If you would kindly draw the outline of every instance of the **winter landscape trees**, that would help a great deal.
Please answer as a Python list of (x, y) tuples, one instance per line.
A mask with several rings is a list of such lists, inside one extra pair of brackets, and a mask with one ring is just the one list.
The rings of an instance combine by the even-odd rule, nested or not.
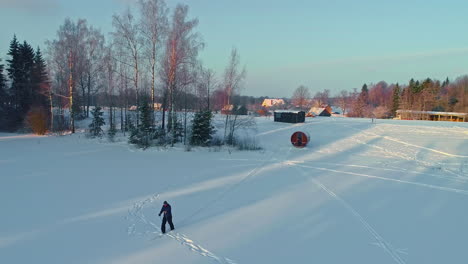
[(310, 104), (308, 102), (310, 99), (310, 93), (309, 88), (308, 88), (303, 85), (301, 85), (295, 90), (293, 95), (292, 97), (292, 101), (293, 105), (297, 106), (300, 109), (302, 109)]
[[(96, 109), (108, 110), (109, 126), (112, 131), (116, 128), (116, 108), (120, 108), (120, 129), (124, 132), (133, 129), (147, 134), (152, 140), (156, 137), (168, 138), (173, 145), (190, 132), (188, 111), (200, 111), (205, 118), (211, 116), (210, 95), (217, 88), (214, 72), (201, 64), (197, 55), (204, 44), (197, 30), (198, 18), (189, 18), (189, 6), (180, 4), (170, 11), (164, 0), (140, 0), (136, 5), (120, 14), (113, 15), (113, 31), (108, 39), (84, 19), (75, 20), (67, 18), (57, 31), (56, 38), (46, 42), (47, 64), (39, 48), (35, 51), (27, 42), (21, 43), (14, 37), (11, 42), (6, 67), (0, 63), (0, 130), (15, 130), (23, 126), (24, 121), (35, 119), (34, 124), (43, 117), (47, 131), (68, 130), (74, 134), (76, 121), (89, 117), (90, 108), (94, 107), (93, 113), (97, 115)], [(42, 114), (26, 118), (31, 109)], [(90, 133), (96, 135), (98, 128), (94, 125)], [(183, 109), (185, 114), (179, 115)]]
[(406, 84), (387, 84), (384, 80), (375, 84), (363, 84), (360, 90), (355, 88), (351, 91), (343, 90), (332, 96), (330, 91), (326, 89), (322, 91), (317, 92), (312, 99), (310, 95), (304, 96), (304, 85), (297, 88), (293, 94), (291, 103), (295, 107), (304, 109), (311, 106), (318, 107), (332, 105), (340, 108), (343, 114), (350, 117), (360, 117), (391, 118), (396, 116), (396, 111), (400, 109), (404, 110), (423, 111), (454, 112), (467, 113), (468, 109), (467, 101), (468, 97), (468, 76), (462, 76), (453, 81), (447, 79), (443, 81), (435, 80), (428, 78), (421, 81), (416, 81), (412, 79)]
[[(410, 80), (407, 85), (393, 84), (388, 85), (385, 81), (369, 85), (364, 84), (360, 92), (349, 95), (348, 98), (351, 109), (348, 116), (357, 117), (370, 117), (383, 118), (394, 117), (398, 109), (421, 111), (461, 112), (464, 113), (468, 112), (468, 106), (466, 102), (468, 95), (467, 76), (462, 76), (451, 82), (447, 79), (442, 82), (438, 80), (433, 80), (429, 78), (421, 81)], [(344, 100), (343, 96), (339, 96), (339, 100), (343, 104)]]
[[(14, 35), (10, 45), (6, 60), (0, 62), (0, 129), (13, 131), (24, 128), (45, 132), (43, 127), (52, 132), (65, 131), (75, 132), (76, 122), (89, 117), (93, 107), (101, 107), (106, 113), (106, 122), (111, 130), (118, 128), (124, 134), (132, 127), (139, 130), (142, 112), (148, 104), (150, 123), (150, 131), (154, 140), (164, 138), (172, 145), (179, 141), (194, 142), (191, 132), (194, 120), (203, 116), (208, 116), (207, 111), (216, 111), (224, 114), (224, 142), (232, 143), (236, 128), (241, 124), (251, 124), (243, 114), (269, 111), (260, 107), (264, 97), (257, 98), (240, 95), (246, 75), (245, 67), (241, 66), (239, 53), (236, 47), (232, 49), (226, 68), (219, 76), (203, 64), (199, 55), (205, 44), (198, 30), (198, 18), (190, 17), (188, 5), (179, 4), (170, 9), (164, 0), (140, 0), (128, 9), (112, 17), (113, 32), (106, 34), (89, 24), (86, 19), (66, 19), (58, 28), (56, 36), (45, 44), (45, 56), (39, 47), (34, 49), (25, 41), (20, 42)], [(297, 88), (283, 107), (307, 110), (311, 106), (318, 107), (329, 105), (340, 106), (342, 114), (352, 117), (367, 117), (388, 118), (396, 116), (396, 110), (444, 111), (467, 112), (468, 76), (462, 76), (454, 80), (412, 79), (406, 84), (389, 84), (384, 81), (373, 84), (365, 84), (359, 89), (346, 89), (334, 94), (331, 90), (301, 85)]]
[[(25, 121), (29, 127), (34, 130), (37, 126), (44, 127), (48, 121), (48, 79), (46, 66), (40, 48), (35, 50), (25, 41), (20, 44), (15, 35), (10, 43), (6, 67), (0, 63), (0, 130), (14, 131), (22, 127)], [(27, 115), (36, 117), (27, 119)], [(39, 129), (36, 131), (43, 131), (43, 129)], [(38, 115), (42, 117), (37, 119)]]

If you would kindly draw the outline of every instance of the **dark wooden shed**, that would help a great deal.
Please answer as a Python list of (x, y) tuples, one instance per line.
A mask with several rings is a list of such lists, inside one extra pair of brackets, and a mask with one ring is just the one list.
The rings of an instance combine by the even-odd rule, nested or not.
[(305, 112), (303, 111), (292, 111), (280, 110), (278, 111), (274, 111), (274, 121), (277, 122), (296, 123), (300, 123), (305, 122)]

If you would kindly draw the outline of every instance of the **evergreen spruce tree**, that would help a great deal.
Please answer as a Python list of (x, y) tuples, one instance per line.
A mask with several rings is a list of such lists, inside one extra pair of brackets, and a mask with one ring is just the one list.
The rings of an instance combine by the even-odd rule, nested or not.
[(369, 92), (367, 84), (364, 84), (361, 90), (360, 97), (362, 97), (362, 99), (365, 105), (367, 105), (369, 102)]
[(138, 129), (134, 126), (129, 129), (130, 130), (129, 143), (132, 144), (139, 145), (140, 140), (139, 139), (139, 133)]
[(444, 88), (450, 84), (449, 78), (448, 77), (443, 81), (442, 86), (442, 88)]
[(48, 109), (50, 105), (48, 94), (48, 77), (45, 60), (43, 59), (41, 51), (39, 47), (38, 47), (35, 53), (34, 61), (34, 65), (32, 73), (33, 97), (33, 105), (38, 106), (44, 109)]
[(1, 111), (4, 111), (6, 107), (8, 100), (7, 98), (8, 96), (6, 88), (6, 79), (4, 75), (4, 66), (5, 65), (1, 64), (1, 58), (0, 60), (0, 113), (4, 113)]
[(152, 113), (151, 109), (148, 104), (149, 103), (143, 103), (140, 107), (139, 112), (140, 110), (140, 122), (138, 130), (139, 130), (139, 135), (140, 141), (139, 145), (144, 149), (148, 148), (151, 144), (152, 138), (152, 118), (151, 120)]
[(190, 144), (198, 146), (208, 146), (211, 142), (212, 136), (215, 131), (212, 125), (212, 115), (211, 111), (203, 111), (196, 113), (192, 123), (192, 133), (190, 139)]
[(151, 116), (152, 112), (151, 109), (147, 103), (143, 103), (140, 107), (139, 109), (140, 113), (140, 120), (139, 129), (140, 131), (150, 133), (152, 130), (152, 121)]
[(190, 139), (190, 144), (195, 146), (198, 145), (202, 145), (203, 140), (202, 139), (202, 129), (203, 131), (202, 122), (202, 113), (204, 112), (197, 112), (195, 115), (193, 120), (192, 121), (192, 133)]
[(20, 99), (21, 112), (23, 115), (27, 113), (33, 104), (33, 99), (35, 95), (33, 92), (33, 82), (32, 78), (33, 74), (35, 53), (33, 48), (25, 41), (19, 46), (20, 56), (21, 78), (20, 91)]
[(415, 82), (413, 78), (411, 78), (409, 82), (409, 88), (412, 89), (413, 89), (414, 85), (415, 87)]
[(137, 128), (133, 128), (130, 133), (129, 142), (138, 146), (144, 149), (148, 148), (152, 143), (153, 136), (152, 119), (151, 120), (152, 113), (151, 109), (148, 103), (144, 102), (139, 108), (140, 118), (140, 122)]
[(33, 99), (34, 98), (32, 80), (32, 74), (34, 66), (34, 60), (35, 54), (33, 49), (26, 41), (20, 44), (15, 35), (13, 39), (10, 43), (10, 46), (8, 54), (10, 58), (7, 60), (8, 66), (7, 68), (8, 76), (11, 81), (11, 85), (10, 89), (11, 93), (11, 105), (14, 111), (10, 114), (11, 120), (10, 126), (14, 129), (21, 125), (32, 105)]
[(368, 93), (368, 88), (367, 84), (363, 84), (361, 91), (361, 92), (365, 92)]
[(236, 114), (239, 115), (248, 115), (248, 109), (244, 106), (246, 105), (242, 105), (236, 110)]
[[(4, 65), (0, 63), (0, 130), (6, 130), (8, 125), (7, 118), (8, 114), (7, 109), (9, 100), (8, 95), (6, 88), (6, 79), (3, 72), (4, 70)], [(0, 61), (1, 63), (1, 58)]]
[(21, 83), (20, 51), (19, 48), (20, 45), (15, 35), (10, 43), (9, 50), (7, 54), (11, 58), (7, 60), (8, 65), (7, 70), (8, 76), (11, 82), (11, 87), (10, 87), (12, 98), (11, 104), (14, 110), (18, 110), (20, 106), (19, 99), (20, 88), (19, 87)]
[(117, 128), (116, 130), (115, 122), (111, 122), (113, 123), (111, 124), (109, 130), (107, 134), (109, 138), (110, 141), (114, 141), (116, 133), (117, 133)]
[(412, 87), (412, 92), (413, 94), (417, 94), (417, 93), (421, 92), (422, 88), (422, 86), (419, 81), (416, 81)]
[(400, 92), (401, 94), (400, 88), (398, 82), (393, 89), (393, 93), (392, 108), (391, 112), (393, 117), (397, 116), (396, 115), (396, 111), (399, 109), (400, 97)]
[(171, 143), (172, 147), (175, 143), (181, 142), (183, 137), (184, 137), (184, 128), (182, 122), (177, 118), (177, 114), (174, 114), (173, 117), (172, 121), (171, 138)]
[(91, 137), (100, 137), (104, 134), (103, 133), (102, 127), (105, 123), (103, 116), (103, 112), (101, 108), (102, 107), (95, 107), (93, 111), (92, 112), (93, 118), (92, 122), (89, 126), (89, 133)]
[(367, 110), (369, 102), (368, 89), (367, 84), (364, 84), (362, 87), (361, 91), (354, 105), (353, 110), (355, 116), (358, 117), (364, 117), (368, 114), (366, 110)]

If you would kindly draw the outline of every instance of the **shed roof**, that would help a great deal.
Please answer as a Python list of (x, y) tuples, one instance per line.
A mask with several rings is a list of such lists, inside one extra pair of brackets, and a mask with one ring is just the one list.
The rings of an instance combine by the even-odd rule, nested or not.
[(278, 113), (296, 113), (303, 112), (305, 111), (297, 110), (276, 110), (273, 112)]

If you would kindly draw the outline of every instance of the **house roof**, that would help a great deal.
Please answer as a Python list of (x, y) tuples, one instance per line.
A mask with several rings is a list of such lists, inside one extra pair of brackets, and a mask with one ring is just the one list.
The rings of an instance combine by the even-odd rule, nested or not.
[(285, 104), (284, 100), (282, 99), (264, 99), (263, 103), (261, 104), (264, 106), (272, 106), (278, 104)]
[(321, 114), (322, 112), (326, 110), (326, 108), (318, 107), (312, 107), (311, 109), (310, 107), (309, 113), (311, 113), (317, 115)]

